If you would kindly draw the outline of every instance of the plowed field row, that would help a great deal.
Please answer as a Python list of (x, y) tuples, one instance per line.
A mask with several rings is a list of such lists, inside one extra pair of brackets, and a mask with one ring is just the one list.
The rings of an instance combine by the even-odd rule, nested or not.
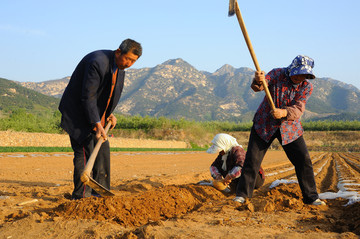
[[(329, 197), (326, 192), (338, 193), (337, 197), (345, 197), (347, 199), (351, 200), (350, 203), (360, 199), (360, 157), (359, 153), (321, 153), (313, 155), (313, 165), (315, 178), (317, 183), (318, 191), (322, 193), (320, 196), (325, 199)], [(281, 183), (296, 183), (297, 179), (294, 171), (294, 167), (289, 163), (275, 166), (267, 170), (267, 177), (270, 177), (270, 181), (274, 180), (271, 186), (271, 188)], [(336, 197), (333, 193), (331, 197)]]
[[(326, 206), (316, 206), (304, 204), (299, 186), (296, 182), (294, 167), (281, 152), (269, 152), (263, 163), (266, 174), (265, 185), (254, 192), (254, 197), (242, 204), (233, 202), (234, 194), (223, 193), (210, 186), (197, 185), (196, 182), (209, 178), (209, 166), (213, 160), (213, 155), (198, 152), (172, 153), (112, 153), (113, 188), (114, 197), (98, 198), (94, 197), (77, 200), (68, 200), (66, 194), (72, 190), (71, 176), (72, 172), (71, 154), (7, 154), (0, 157), (3, 167), (0, 172), (4, 179), (0, 181), (0, 191), (4, 196), (3, 206), (4, 210), (0, 215), (2, 231), (0, 236), (19, 236), (19, 229), (28, 228), (27, 234), (31, 237), (43, 232), (43, 238), (79, 238), (233, 238), (243, 235), (239, 238), (276, 238), (324, 238), (357, 238), (360, 233), (360, 204), (359, 200), (360, 153), (312, 153), (314, 173), (318, 191), (327, 204)], [(29, 202), (32, 197), (40, 203), (19, 206), (22, 201)], [(278, 181), (277, 186), (269, 187)], [(21, 180), (17, 178), (22, 171)]]

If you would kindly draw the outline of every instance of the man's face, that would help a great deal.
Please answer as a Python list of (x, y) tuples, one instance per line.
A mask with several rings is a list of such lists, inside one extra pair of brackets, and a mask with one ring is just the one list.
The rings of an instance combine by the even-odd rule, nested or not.
[(294, 84), (298, 84), (304, 81), (307, 77), (307, 75), (293, 75), (295, 76), (290, 76), (291, 80)]
[(134, 54), (130, 51), (128, 53), (121, 55), (121, 51), (118, 49), (115, 54), (115, 60), (116, 64), (119, 69), (123, 70), (130, 67), (135, 63), (138, 58), (138, 56)]

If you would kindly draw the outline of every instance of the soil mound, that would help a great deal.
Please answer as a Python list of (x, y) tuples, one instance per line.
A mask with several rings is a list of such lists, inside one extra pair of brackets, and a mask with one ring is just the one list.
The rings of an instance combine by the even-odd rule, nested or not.
[(186, 213), (197, 209), (202, 204), (207, 201), (221, 198), (225, 198), (225, 195), (210, 186), (188, 185), (180, 186), (167, 186), (140, 194), (98, 198), (94, 197), (75, 200), (61, 204), (55, 210), (57, 215), (69, 218), (95, 219), (101, 221), (110, 221), (125, 226), (140, 226), (152, 222), (171, 218), (182, 215)]
[[(341, 199), (333, 200), (326, 206), (316, 206), (304, 204), (298, 184), (282, 184), (268, 191), (257, 191), (257, 196), (247, 201), (243, 204), (239, 204), (232, 201), (233, 195), (223, 193), (210, 186), (190, 185), (167, 186), (135, 194), (101, 198), (93, 197), (69, 201), (59, 205), (54, 211), (55, 215), (70, 219), (91, 219), (109, 222), (121, 225), (127, 227), (136, 227), (148, 225), (152, 223), (174, 218), (178, 218), (188, 213), (195, 211), (211, 211), (214, 206), (222, 209), (230, 207), (236, 210), (248, 213), (261, 213), (276, 214), (282, 212), (289, 212), (301, 214), (303, 219), (299, 219), (303, 225), (311, 225), (315, 223), (321, 225), (321, 230), (341, 233), (351, 231), (360, 235), (360, 202), (345, 207), (345, 201)], [(328, 211), (329, 207), (339, 209)], [(138, 233), (135, 229), (132, 233)]]

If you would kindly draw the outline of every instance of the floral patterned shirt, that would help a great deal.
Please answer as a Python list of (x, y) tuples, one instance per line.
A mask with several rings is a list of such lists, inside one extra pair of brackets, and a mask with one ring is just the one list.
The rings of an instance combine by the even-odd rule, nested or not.
[[(254, 128), (259, 136), (267, 143), (279, 128), (280, 130), (282, 141), (282, 145), (288, 144), (294, 141), (303, 135), (303, 128), (300, 121), (301, 116), (305, 110), (305, 105), (307, 101), (312, 93), (313, 87), (311, 83), (307, 80), (305, 80), (299, 84), (294, 84), (289, 77), (287, 68), (276, 68), (268, 73), (265, 78), (268, 83), (268, 87), (276, 108), (286, 109), (288, 111), (288, 115), (284, 118), (280, 119), (274, 119), (270, 113), (271, 109), (265, 96), (263, 100), (259, 106), (253, 120), (254, 124)], [(263, 85), (257, 85), (254, 80), (252, 87), (254, 91), (259, 91), (263, 89)]]
[[(214, 179), (218, 176), (220, 175), (224, 177), (224, 178), (228, 175), (230, 176), (231, 180), (232, 180), (241, 176), (241, 172), (245, 159), (246, 152), (245, 151), (241, 146), (236, 146), (232, 147), (228, 154), (226, 162), (227, 168), (227, 170), (223, 170), (222, 167), (223, 162), (222, 160), (222, 156), (220, 153), (210, 167), (210, 171), (211, 175)], [(260, 166), (259, 173), (264, 180), (265, 178), (265, 174), (264, 169)]]

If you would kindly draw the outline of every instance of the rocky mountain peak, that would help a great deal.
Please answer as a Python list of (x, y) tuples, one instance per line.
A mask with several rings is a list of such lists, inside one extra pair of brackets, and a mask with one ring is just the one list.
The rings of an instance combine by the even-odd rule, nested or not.
[(172, 59), (168, 60), (161, 64), (162, 65), (168, 65), (180, 67), (189, 67), (193, 68), (193, 66), (192, 66), (187, 62), (180, 58), (176, 58), (178, 59)]
[(224, 65), (220, 68), (215, 71), (214, 74), (215, 75), (221, 76), (219, 75), (221, 75), (234, 73), (236, 70), (237, 69), (232, 66), (228, 64), (226, 64)]
[[(191, 120), (215, 120), (248, 121), (252, 119), (253, 115), (264, 96), (263, 92), (254, 93), (250, 86), (255, 70), (246, 67), (236, 68), (227, 63), (213, 73), (199, 71), (181, 58), (169, 60), (152, 68), (129, 69), (126, 74), (125, 85), (116, 113), (134, 115), (163, 116), (176, 119), (183, 118)], [(358, 89), (344, 83), (326, 78), (317, 78), (312, 81), (314, 88), (313, 93), (306, 106), (307, 114), (302, 118), (311, 117), (323, 117), (330, 114), (339, 114), (347, 112), (360, 113), (360, 93)], [(62, 79), (36, 83), (32, 82), (23, 82), (19, 84), (44, 94), (60, 98), (70, 78), (66, 77)]]

